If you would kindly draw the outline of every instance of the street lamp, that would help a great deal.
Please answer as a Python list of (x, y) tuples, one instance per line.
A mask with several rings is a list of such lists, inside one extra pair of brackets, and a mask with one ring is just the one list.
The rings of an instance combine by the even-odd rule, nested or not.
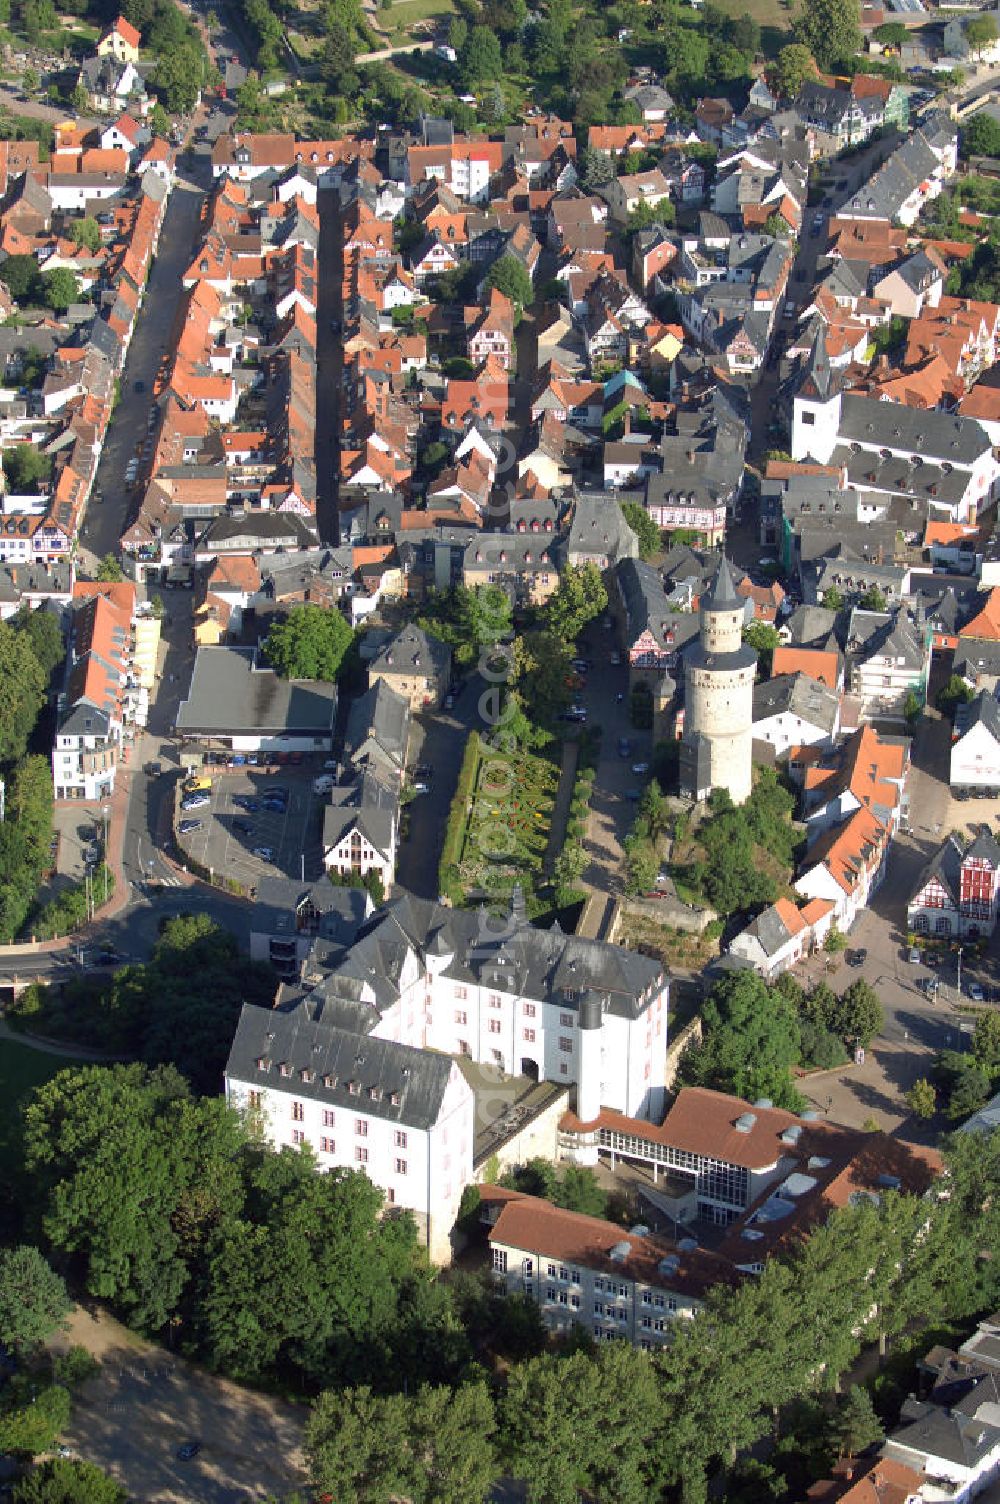
[(961, 974), (963, 947), (959, 946), (957, 952), (957, 989), (958, 999), (960, 1002), (961, 996)]
[(102, 808), (103, 822), (104, 874), (104, 901), (106, 905), (108, 901), (108, 860), (109, 856), (108, 847), (108, 831), (109, 807), (106, 803)]

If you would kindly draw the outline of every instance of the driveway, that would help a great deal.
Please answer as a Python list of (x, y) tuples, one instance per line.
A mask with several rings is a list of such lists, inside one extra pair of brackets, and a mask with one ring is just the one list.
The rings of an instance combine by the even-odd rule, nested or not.
[[(130, 1497), (152, 1504), (232, 1504), (274, 1496), (281, 1498), (305, 1484), (301, 1445), (306, 1409), (244, 1388), (208, 1374), (161, 1348), (142, 1340), (103, 1313), (96, 1317), (77, 1307), (68, 1330), (53, 1340), (50, 1346), (59, 1352), (78, 1342), (101, 1361), (101, 1372), (76, 1393), (71, 1421), (62, 1438), (76, 1454), (106, 1470), (123, 1485)], [(176, 1458), (177, 1449), (191, 1439), (201, 1441), (199, 1456), (185, 1463)]]
[(417, 715), (412, 718), (407, 760), (410, 770), (422, 763), (431, 769), (430, 792), (415, 797), (408, 806), (408, 834), (399, 847), (397, 865), (397, 884), (422, 898), (436, 900), (439, 896), (438, 873), (445, 831), (468, 736), (471, 729), (487, 730), (479, 715), (478, 702), (484, 684), (476, 675), (459, 691), (452, 711)]

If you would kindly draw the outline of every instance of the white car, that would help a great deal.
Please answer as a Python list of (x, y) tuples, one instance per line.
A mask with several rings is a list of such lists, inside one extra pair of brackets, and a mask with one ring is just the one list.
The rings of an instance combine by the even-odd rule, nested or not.
[(632, 765), (632, 773), (636, 775), (641, 775), (649, 772), (650, 765), (647, 761), (638, 761)]
[(259, 859), (266, 862), (272, 862), (274, 858), (274, 849), (266, 846), (259, 846), (254, 848), (252, 854)]
[(981, 1003), (985, 1002), (985, 995), (982, 986), (977, 982), (972, 982), (967, 985), (966, 991), (970, 1000), (977, 1003)]
[(332, 775), (328, 774), (319, 776), (313, 780), (312, 787), (314, 794), (318, 795), (322, 795), (330, 793), (334, 786), (334, 779)]

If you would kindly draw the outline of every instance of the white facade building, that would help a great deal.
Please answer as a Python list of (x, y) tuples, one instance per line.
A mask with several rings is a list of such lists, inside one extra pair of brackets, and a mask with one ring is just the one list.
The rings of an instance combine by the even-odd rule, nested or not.
[(354, 1033), (326, 1022), (326, 1007), (311, 1002), (290, 1013), (244, 1005), (226, 1070), (226, 1095), (231, 1105), (253, 1112), (272, 1148), (310, 1146), (322, 1171), (344, 1168), (363, 1172), (384, 1190), (387, 1205), (412, 1211), (432, 1257), (442, 1262), (450, 1257), (449, 1237), (465, 1185), (472, 1179), (474, 1095), (456, 1063), (442, 1056)]
[[(322, 1164), (362, 1166), (395, 1202), (428, 1217), (428, 1244), (436, 1257), (443, 1257), (461, 1191), (472, 1178), (471, 1093), (450, 1057), (465, 1057), (505, 1075), (522, 1075), (576, 1089), (577, 1116), (585, 1123), (595, 1122), (603, 1107), (658, 1122), (665, 1107), (664, 1072), (669, 984), (658, 963), (616, 946), (531, 927), (517, 894), (507, 917), (447, 908), (403, 893), (384, 906), (336, 959), (312, 992), (289, 1014), (245, 1007), (226, 1070), (229, 1098), (262, 1109), (269, 1141), (277, 1145), (312, 1143)], [(402, 1132), (414, 1128), (431, 1136), (413, 1175), (408, 1160), (404, 1183), (374, 1126), (371, 1145), (355, 1143), (357, 1115), (384, 1119)], [(392, 1085), (405, 1066), (415, 1083), (433, 1067), (437, 1106), (419, 1118), (406, 1117), (418, 1095)], [(597, 1162), (596, 1140), (575, 1157), (581, 1162)], [(380, 1153), (361, 1160), (352, 1151), (377, 1146)], [(337, 1056), (337, 1069), (316, 1063)], [(448, 1130), (436, 1139), (437, 1124)]]
[(1000, 703), (995, 694), (984, 691), (966, 706), (960, 706), (956, 714), (950, 760), (950, 784), (953, 789), (979, 790), (1000, 788)]

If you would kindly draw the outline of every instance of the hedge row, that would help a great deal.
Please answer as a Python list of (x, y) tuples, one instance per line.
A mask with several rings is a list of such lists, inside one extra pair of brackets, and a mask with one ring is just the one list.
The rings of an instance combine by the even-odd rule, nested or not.
[(468, 817), (468, 805), (474, 791), (482, 754), (479, 734), (473, 730), (468, 737), (453, 799), (449, 813), (439, 866), (439, 893), (450, 898), (454, 904), (461, 903), (464, 897), (459, 876), (459, 867)]

